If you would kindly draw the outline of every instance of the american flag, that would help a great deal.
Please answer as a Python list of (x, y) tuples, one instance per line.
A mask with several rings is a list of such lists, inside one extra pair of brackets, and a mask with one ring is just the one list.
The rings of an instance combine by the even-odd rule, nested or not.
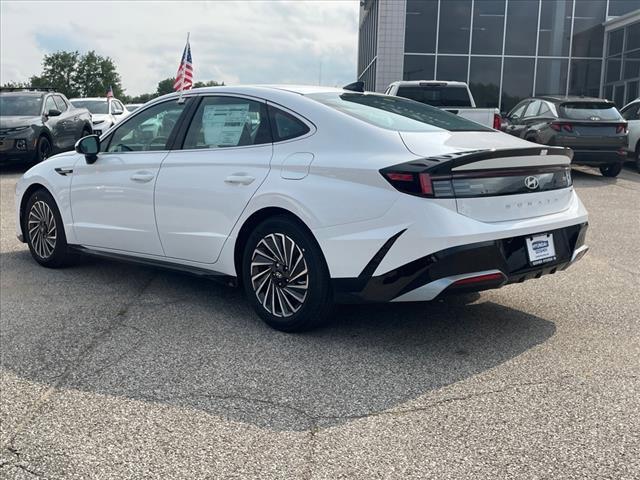
[(106, 94), (106, 97), (109, 98), (113, 98), (114, 96), (112, 87), (110, 86)]
[(192, 59), (189, 41), (188, 38), (186, 43), (173, 87), (175, 91), (191, 90), (193, 83), (193, 72)]

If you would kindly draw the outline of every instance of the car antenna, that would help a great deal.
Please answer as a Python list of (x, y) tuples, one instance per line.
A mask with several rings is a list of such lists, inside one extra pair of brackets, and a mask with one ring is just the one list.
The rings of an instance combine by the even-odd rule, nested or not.
[(364, 82), (362, 81), (358, 81), (349, 84), (343, 87), (344, 90), (346, 90), (358, 92), (364, 92)]

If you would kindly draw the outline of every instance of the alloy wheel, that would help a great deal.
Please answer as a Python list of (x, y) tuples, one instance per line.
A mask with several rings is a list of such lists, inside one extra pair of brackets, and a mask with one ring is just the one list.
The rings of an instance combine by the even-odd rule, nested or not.
[(304, 250), (300, 248), (292, 238), (282, 233), (271, 233), (262, 238), (253, 251), (250, 268), (252, 286), (258, 300), (269, 313), (277, 317), (290, 317), (301, 309), (307, 297), (309, 285), (309, 275), (307, 263), (304, 256)]
[(32, 246), (38, 256), (44, 259), (50, 258), (55, 249), (57, 238), (57, 230), (55, 218), (52, 210), (46, 202), (39, 200), (33, 204), (29, 213), (28, 222), (28, 231)]

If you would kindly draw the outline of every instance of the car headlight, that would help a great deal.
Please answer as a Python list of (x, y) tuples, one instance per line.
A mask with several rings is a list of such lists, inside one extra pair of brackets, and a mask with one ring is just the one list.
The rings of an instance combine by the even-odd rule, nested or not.
[(27, 148), (27, 140), (25, 139), (17, 139), (15, 145), (17, 150), (26, 150)]

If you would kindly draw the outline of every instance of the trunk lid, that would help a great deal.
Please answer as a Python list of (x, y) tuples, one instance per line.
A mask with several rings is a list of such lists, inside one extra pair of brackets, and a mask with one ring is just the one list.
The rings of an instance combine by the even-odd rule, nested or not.
[[(457, 211), (461, 214), (481, 221), (492, 222), (508, 221), (547, 215), (562, 211), (569, 207), (572, 195), (570, 165), (572, 154), (571, 149), (541, 146), (499, 133), (477, 132), (447, 132), (443, 142), (434, 142), (433, 137), (427, 139), (425, 134), (401, 134), (407, 148), (415, 154), (421, 154), (422, 159), (386, 168), (380, 171), (396, 188), (413, 195), (435, 198), (455, 198)], [(428, 149), (435, 153), (427, 155)]]

